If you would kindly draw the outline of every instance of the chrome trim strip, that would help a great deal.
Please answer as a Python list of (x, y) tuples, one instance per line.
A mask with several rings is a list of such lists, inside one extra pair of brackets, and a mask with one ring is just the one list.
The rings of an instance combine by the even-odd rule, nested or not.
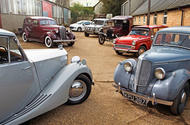
[(138, 50), (131, 50), (118, 48), (114, 48), (114, 50), (116, 50), (128, 52), (138, 52)]
[(173, 101), (168, 101), (156, 98), (155, 95), (155, 93), (153, 93), (153, 97), (145, 96), (147, 95), (142, 95), (132, 92), (128, 91), (115, 83), (113, 83), (113, 88), (114, 86), (117, 90), (115, 91), (120, 92), (124, 92), (128, 94), (133, 95), (133, 96), (141, 98), (148, 101), (152, 102), (153, 105), (155, 105), (155, 103), (164, 104), (165, 105), (172, 106), (173, 105)]
[(75, 42), (75, 40), (54, 40), (52, 41), (56, 43), (61, 42)]

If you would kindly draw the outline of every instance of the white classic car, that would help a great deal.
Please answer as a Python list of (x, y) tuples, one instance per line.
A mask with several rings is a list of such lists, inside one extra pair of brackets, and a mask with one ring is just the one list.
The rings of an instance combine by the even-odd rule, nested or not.
[(47, 49), (39, 50), (41, 49), (31, 50), (23, 50), (20, 45), (19, 42), (14, 33), (1, 29), (0, 30), (0, 90), (0, 124), (9, 124), (13, 125), (22, 123), (41, 114), (46, 112), (59, 106), (65, 103), (70, 104), (77, 104), (81, 103), (87, 99), (91, 91), (91, 85), (93, 85), (92, 74), (90, 70), (87, 66), (85, 60), (80, 61), (80, 57), (73, 57), (70, 64), (68, 64), (68, 60), (67, 53), (64, 49)]
[(78, 31), (79, 32), (84, 31), (85, 26), (88, 25), (89, 25), (93, 23), (94, 22), (86, 20), (83, 20), (79, 21), (70, 25), (70, 30), (74, 31)]

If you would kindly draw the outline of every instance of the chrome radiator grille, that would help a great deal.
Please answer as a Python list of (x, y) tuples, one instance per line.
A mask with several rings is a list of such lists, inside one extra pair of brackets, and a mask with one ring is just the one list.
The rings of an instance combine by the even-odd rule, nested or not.
[(59, 29), (60, 37), (62, 40), (65, 39), (66, 35), (66, 31), (64, 27), (60, 27)]
[(115, 47), (122, 48), (131, 48), (131, 46), (118, 44), (115, 44)]
[(146, 90), (148, 86), (150, 81), (149, 82), (151, 73), (151, 66), (152, 68), (151, 62), (144, 60), (140, 60), (138, 63), (136, 75), (135, 77), (136, 85), (137, 89), (136, 87), (137, 92), (144, 93)]

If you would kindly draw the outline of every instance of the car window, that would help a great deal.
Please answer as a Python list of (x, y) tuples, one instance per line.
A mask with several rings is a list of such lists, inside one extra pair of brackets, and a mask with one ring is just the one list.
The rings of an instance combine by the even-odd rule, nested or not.
[(188, 48), (190, 48), (190, 35), (188, 34), (171, 33), (170, 33), (166, 33), (162, 34), (158, 34), (156, 39), (155, 40), (154, 45), (166, 45), (170, 46), (171, 45), (180, 46)]
[(0, 37), (0, 64), (8, 63), (9, 62), (8, 59), (8, 38), (4, 37)]
[(33, 25), (37, 26), (38, 24), (38, 20), (33, 20), (32, 23)]
[(17, 43), (17, 39), (14, 37), (10, 37), (10, 59), (11, 63), (18, 62), (20, 62), (24, 60), (24, 58), (21, 52)]
[(54, 20), (49, 20), (45, 19), (47, 20), (40, 20), (40, 25), (56, 25), (56, 21)]
[(149, 29), (145, 29), (136, 28), (132, 29), (132, 31), (128, 34), (131, 35), (136, 35), (149, 36)]
[(90, 25), (90, 22), (86, 22), (83, 24), (87, 25)]

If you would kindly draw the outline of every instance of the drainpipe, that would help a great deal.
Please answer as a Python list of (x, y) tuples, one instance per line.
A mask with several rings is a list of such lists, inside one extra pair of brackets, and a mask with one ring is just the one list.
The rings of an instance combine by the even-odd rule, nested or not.
[(181, 22), (181, 26), (183, 26), (184, 16), (184, 10), (182, 9)]
[(148, 0), (148, 12), (147, 21), (147, 25), (150, 25), (150, 14), (151, 4), (151, 0)]

